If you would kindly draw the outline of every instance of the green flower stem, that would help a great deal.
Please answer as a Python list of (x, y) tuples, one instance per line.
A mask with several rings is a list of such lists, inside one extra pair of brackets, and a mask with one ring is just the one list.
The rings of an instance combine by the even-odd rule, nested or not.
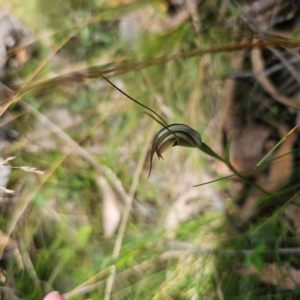
[(199, 148), (200, 150), (208, 155), (213, 157), (226, 164), (231, 171), (243, 181), (248, 184), (249, 184), (254, 187), (266, 194), (269, 195), (271, 194), (258, 185), (256, 183), (252, 182), (243, 176), (238, 172), (235, 169), (230, 163), (231, 162), (227, 161), (214, 152), (211, 148), (204, 143), (202, 143), (202, 144)]

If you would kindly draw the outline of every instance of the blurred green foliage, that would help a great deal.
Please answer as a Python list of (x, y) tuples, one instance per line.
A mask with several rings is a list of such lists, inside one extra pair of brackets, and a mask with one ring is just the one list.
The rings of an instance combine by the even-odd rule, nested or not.
[[(200, 175), (210, 172), (211, 167), (204, 156), (196, 151), (179, 149), (170, 153), (163, 164), (155, 163), (153, 173), (148, 180), (149, 162), (145, 162), (134, 199), (134, 204), (126, 229), (120, 255), (115, 263), (117, 271), (111, 299), (217, 299), (219, 280), (221, 280), (224, 299), (254, 299), (263, 290), (256, 275), (239, 276), (231, 270), (234, 263), (253, 266), (260, 272), (268, 259), (266, 251), (282, 246), (299, 244), (298, 238), (289, 237), (281, 223), (281, 214), (250, 232), (237, 235), (223, 213), (212, 206), (212, 199), (205, 199), (203, 210), (181, 223), (173, 236), (174, 240), (206, 249), (254, 249), (252, 255), (232, 257), (225, 254), (199, 253), (183, 249), (170, 249), (165, 243), (168, 238), (165, 227), (165, 217), (180, 192), (178, 179), (184, 181), (185, 168), (189, 168), (188, 186), (198, 184)], [(40, 186), (42, 180), (38, 175), (13, 170), (9, 187), (17, 189), (17, 197), (11, 204), (2, 208), (3, 216), (1, 231), (6, 232), (21, 200), (31, 192), (35, 191), (30, 203), (14, 229), (12, 238), (21, 241), (18, 246), (23, 266), (18, 265), (18, 260), (11, 254), (6, 255), (12, 259), (4, 259), (2, 267), (6, 270), (6, 285), (12, 288), (12, 292), (23, 299), (40, 299), (52, 289), (67, 293), (114, 263), (112, 255), (116, 234), (110, 239), (103, 238), (103, 194), (97, 183), (97, 174), (92, 166), (68, 147), (65, 141), (50, 131), (18, 103), (11, 106), (9, 113), (15, 117), (15, 128), (21, 138), (4, 154), (17, 156), (14, 165), (27, 165), (51, 172), (47, 181)], [(12, 0), (12, 11), (35, 33), (42, 37), (31, 44), (33, 55), (22, 67), (10, 72), (8, 78), (14, 82), (15, 77), (25, 82), (42, 63), (48, 61), (29, 84), (75, 70), (102, 65), (110, 66), (119, 61), (135, 62), (157, 57), (184, 53), (192, 50), (226, 44), (234, 39), (218, 14), (219, 1), (204, 1), (198, 11), (203, 31), (198, 36), (190, 19), (174, 30), (158, 34), (145, 32), (130, 42), (122, 40), (119, 33), (119, 21), (126, 15), (146, 6), (154, 7), (158, 14), (166, 15), (158, 2), (132, 2), (125, 4), (120, 1), (53, 1), (32, 0), (25, 4), (19, 0)], [(89, 152), (98, 163), (111, 169), (121, 181), (126, 191), (129, 190), (152, 120), (143, 114), (143, 110), (98, 78), (82, 84), (76, 83), (36, 93), (29, 93), (22, 98), (68, 134), (72, 139)], [(223, 53), (181, 60), (177, 59), (155, 66), (130, 71), (112, 78), (114, 82), (131, 96), (162, 114), (169, 122), (191, 124), (206, 139), (214, 143), (214, 137), (207, 133), (207, 125), (216, 118), (222, 96), (220, 78), (232, 71), (229, 55)], [(107, 277), (103, 277), (85, 296), (77, 296), (72, 299), (103, 299)], [(227, 181), (222, 181), (211, 188), (227, 189)], [(233, 18), (241, 12), (229, 5), (229, 13)], [(299, 258), (294, 255), (287, 258), (299, 268)], [(62, 120), (55, 120), (59, 110), (67, 111)], [(50, 57), (63, 42), (63, 47)], [(125, 207), (119, 196), (120, 207)], [(215, 273), (220, 274), (221, 279), (217, 279)]]

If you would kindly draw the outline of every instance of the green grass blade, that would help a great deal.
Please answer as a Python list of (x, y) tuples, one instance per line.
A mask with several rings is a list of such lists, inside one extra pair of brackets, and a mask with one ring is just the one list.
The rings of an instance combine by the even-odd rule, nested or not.
[(256, 167), (260, 166), (278, 147), (285, 141), (287, 137), (293, 133), (300, 124), (300, 122), (286, 134), (272, 149), (257, 163)]

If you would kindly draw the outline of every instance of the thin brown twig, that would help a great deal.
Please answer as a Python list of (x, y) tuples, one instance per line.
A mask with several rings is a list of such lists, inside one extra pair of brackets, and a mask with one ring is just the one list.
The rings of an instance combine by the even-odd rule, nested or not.
[[(268, 94), (269, 94), (278, 102), (293, 108), (300, 109), (300, 105), (295, 102), (293, 98), (289, 98), (279, 92), (272, 82), (268, 77), (264, 76), (260, 76), (256, 78), (258, 81)], [(251, 58), (252, 64), (254, 71), (259, 72), (263, 71), (265, 68), (265, 63), (264, 63), (261, 50), (257, 48), (252, 51)]]
[(299, 88), (300, 86), (300, 78), (299, 74), (295, 68), (280, 52), (280, 51), (272, 47), (270, 47), (269, 50), (277, 57), (290, 73), (291, 75), (295, 80), (298, 84)]
[[(137, 70), (157, 65), (165, 64), (170, 61), (175, 60), (183, 60), (198, 56), (209, 54), (214, 54), (224, 52), (233, 52), (241, 50), (250, 50), (256, 48), (263, 49), (271, 47), (281, 47), (292, 48), (300, 46), (300, 41), (296, 40), (276, 39), (265, 39), (264, 41), (248, 42), (222, 46), (218, 47), (213, 47), (206, 49), (199, 49), (188, 52), (167, 56), (162, 56), (139, 62), (131, 63), (127, 62), (127, 61), (107, 66), (95, 66), (67, 74), (57, 76), (49, 79), (34, 83), (30, 85), (25, 83), (26, 87), (22, 84), (11, 88), (18, 91), (18, 96), (13, 97), (15, 100), (19, 99), (26, 94), (30, 92), (36, 93), (61, 86), (67, 84), (82, 83), (89, 79), (96, 79), (102, 76), (99, 74), (109, 75), (118, 75)], [(10, 98), (7, 102), (11, 102)]]
[[(279, 64), (275, 64), (271, 67), (264, 70), (260, 72), (250, 71), (235, 71), (231, 73), (224, 77), (222, 78), (224, 79), (228, 79), (247, 78), (251, 77), (268, 76), (276, 72), (282, 70), (285, 66), (281, 63), (277, 63)], [(300, 56), (295, 56), (288, 60), (289, 64), (292, 64), (300, 61)]]

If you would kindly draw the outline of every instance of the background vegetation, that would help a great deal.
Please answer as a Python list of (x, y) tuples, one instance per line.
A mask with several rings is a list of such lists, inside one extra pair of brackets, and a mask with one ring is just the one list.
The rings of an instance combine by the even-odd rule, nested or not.
[[(12, 166), (30, 166), (46, 172), (43, 176), (37, 171), (25, 173), (23, 169), (12, 169), (7, 187), (15, 191), (15, 195), (5, 195), (0, 205), (1, 212), (2, 282), (1, 292), (3, 299), (41, 299), (49, 291), (58, 290), (68, 299), (242, 299), (265, 295), (269, 299), (279, 291), (260, 284), (257, 273), (272, 259), (265, 255), (267, 250), (298, 246), (298, 237), (292, 236), (279, 221), (281, 217), (280, 212), (261, 220), (247, 231), (239, 235), (228, 220), (226, 211), (234, 202), (228, 191), (228, 179), (198, 187), (191, 187), (224, 176), (222, 169), (215, 160), (194, 149), (176, 147), (164, 155), (164, 161), (155, 160), (149, 179), (149, 151), (153, 137), (161, 127), (144, 113), (145, 110), (131, 101), (100, 77), (100, 71), (126, 93), (159, 113), (170, 123), (186, 123), (200, 133), (203, 140), (219, 153), (222, 153), (217, 129), (221, 121), (224, 77), (233, 71), (230, 61), (233, 55), (223, 52), (185, 57), (194, 50), (218, 48), (240, 40), (241, 32), (234, 26), (225, 26), (224, 18), (234, 21), (240, 10), (226, 1), (205, 1), (197, 8), (191, 9), (184, 21), (176, 23), (180, 9), (170, 5), (169, 1), (80, 1), (29, 1), (11, 0), (2, 2), (3, 9), (20, 20), (29, 31), (24, 42), (28, 58), (16, 66), (6, 65), (3, 82), (15, 90), (21, 89), (22, 97), (13, 103), (1, 119), (4, 130), (17, 132), (18, 137), (3, 148), (2, 157), (17, 156), (10, 162)], [(287, 258), (298, 267), (300, 258), (295, 254)], [(235, 273), (231, 270), (234, 265), (241, 266), (242, 271)], [(245, 275), (243, 267), (250, 267), (256, 270)], [(276, 263), (280, 264), (282, 259), (279, 252)], [(15, 52), (11, 52), (11, 59), (15, 58)]]

